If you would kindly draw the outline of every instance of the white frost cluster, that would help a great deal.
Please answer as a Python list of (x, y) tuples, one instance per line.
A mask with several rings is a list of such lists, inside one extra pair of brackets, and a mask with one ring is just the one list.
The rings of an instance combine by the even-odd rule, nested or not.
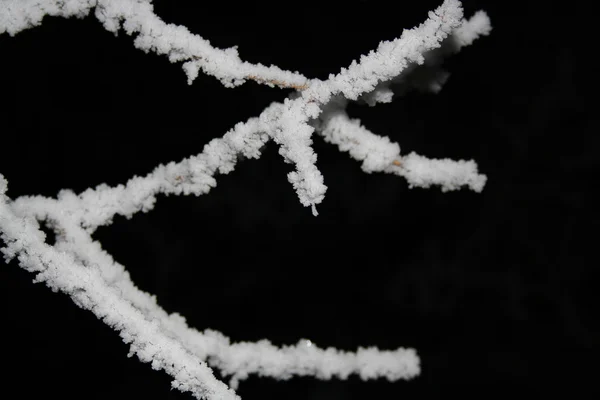
[[(157, 303), (155, 297), (138, 289), (123, 266), (114, 261), (90, 236), (98, 226), (109, 224), (116, 214), (132, 217), (136, 212), (152, 210), (159, 194), (198, 195), (208, 193), (216, 184), (215, 175), (232, 172), (240, 158), (258, 158), (265, 143), (270, 139), (279, 145), (282, 158), (296, 167), (288, 176), (302, 204), (311, 207), (314, 214), (326, 191), (323, 178), (316, 165), (317, 156), (312, 148), (312, 134), (316, 133), (362, 163), (362, 168), (366, 173), (383, 172), (404, 176), (411, 187), (438, 185), (445, 191), (467, 187), (480, 193), (487, 178), (478, 173), (475, 161), (433, 160), (413, 153), (402, 156), (399, 144), (371, 132), (357, 120), (350, 118), (344, 109), (348, 101), (362, 100), (371, 105), (391, 101), (394, 94), (421, 87), (436, 92), (448, 76), (439, 70), (444, 43), (452, 43), (453, 52), (490, 33), (491, 27), (485, 12), (479, 11), (468, 21), (463, 19), (459, 0), (446, 0), (418, 27), (404, 31), (398, 39), (382, 42), (377, 48), (326, 80), (309, 79), (298, 73), (246, 62), (240, 59), (236, 48), (218, 49), (184, 27), (165, 23), (154, 13), (151, 0), (0, 0), (0, 32), (12, 35), (40, 24), (45, 16), (82, 17), (92, 12), (108, 31), (116, 33), (120, 30), (135, 36), (134, 45), (140, 49), (167, 55), (172, 62), (182, 62), (190, 84), (200, 72), (213, 76), (229, 87), (251, 80), (263, 84), (297, 89), (295, 95), (280, 103), (273, 103), (258, 116), (237, 124), (222, 137), (208, 142), (201, 153), (178, 162), (159, 166), (145, 177), (134, 177), (125, 184), (112, 187), (103, 184), (79, 194), (63, 189), (55, 199), (38, 196), (10, 199), (7, 195), (7, 180), (0, 174), (0, 234), (6, 246), (2, 251), (6, 260), (17, 257), (22, 267), (36, 274), (36, 280), (45, 282), (51, 289), (69, 294), (78, 306), (89, 310), (117, 331), (139, 359), (167, 372), (174, 378), (172, 386), (204, 399), (236, 399), (235, 386), (250, 374), (285, 379), (295, 375), (310, 375), (323, 379), (344, 378), (354, 373), (365, 379), (384, 377), (390, 380), (409, 379), (420, 373), (420, 362), (415, 350), (399, 348), (393, 351), (382, 351), (375, 348), (360, 348), (354, 353), (320, 348), (306, 339), (293, 346), (276, 347), (266, 340), (255, 343), (232, 343), (222, 334), (209, 330), (201, 332), (189, 327), (180, 315), (166, 313)], [(52, 246), (45, 243), (45, 235), (39, 228), (40, 221), (48, 224), (56, 232), (56, 243)], [(229, 387), (214, 377), (211, 366), (231, 378)]]
[(4, 195), (7, 189), (7, 182), (3, 175), (1, 173), (0, 176), (0, 196)]

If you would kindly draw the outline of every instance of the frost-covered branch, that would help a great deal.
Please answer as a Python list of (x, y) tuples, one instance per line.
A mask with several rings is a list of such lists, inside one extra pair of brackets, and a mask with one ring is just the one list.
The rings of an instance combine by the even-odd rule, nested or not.
[(353, 158), (363, 162), (362, 168), (366, 173), (377, 172), (391, 173), (405, 178), (411, 187), (418, 187), (427, 188), (433, 185), (439, 185), (445, 191), (457, 190), (464, 186), (468, 186), (472, 191), (481, 192), (485, 184), (487, 177), (478, 173), (478, 168), (474, 161), (443, 159), (429, 159), (413, 152), (407, 155), (401, 156), (399, 145), (390, 141), (388, 137), (381, 137), (371, 132), (360, 124), (360, 120), (350, 119), (343, 107), (336, 107), (333, 102), (321, 116), (318, 130), (327, 142), (337, 145), (340, 151), (348, 152)]
[(199, 70), (218, 79), (228, 88), (240, 85), (249, 79), (272, 86), (299, 88), (306, 84), (307, 79), (300, 74), (282, 70), (275, 66), (267, 66), (245, 62), (240, 59), (236, 48), (219, 49), (212, 46), (209, 41), (189, 31), (186, 27), (165, 23), (154, 12), (151, 0), (3, 0), (0, 4), (0, 34), (6, 32), (12, 36), (22, 31), (39, 25), (45, 16), (75, 17), (82, 18), (86, 16), (93, 10), (96, 17), (107, 30), (116, 34), (122, 29), (130, 36), (135, 35), (134, 46), (146, 52), (154, 52), (160, 55), (167, 55), (171, 62), (184, 62), (183, 67), (191, 84), (198, 75)]
[[(182, 316), (165, 312), (157, 303), (155, 297), (138, 289), (123, 266), (111, 258), (91, 236), (98, 226), (109, 224), (116, 214), (131, 218), (136, 212), (152, 210), (159, 195), (203, 195), (216, 185), (216, 175), (230, 173), (241, 158), (259, 158), (264, 145), (271, 139), (277, 144), (285, 161), (294, 164), (296, 169), (287, 175), (304, 206), (310, 206), (316, 216), (316, 207), (324, 198), (326, 190), (312, 147), (312, 135), (316, 132), (362, 163), (364, 172), (385, 172), (403, 176), (411, 187), (438, 185), (445, 191), (468, 187), (477, 192), (482, 190), (487, 178), (479, 173), (474, 161), (431, 160), (415, 154), (401, 155), (399, 144), (375, 134), (348, 115), (344, 109), (348, 101), (362, 100), (371, 105), (391, 101), (393, 94), (416, 88), (440, 89), (445, 77), (439, 68), (442, 58), (490, 32), (489, 20), (482, 11), (466, 22), (459, 0), (446, 0), (418, 27), (404, 31), (398, 39), (382, 42), (377, 48), (326, 80), (309, 79), (298, 73), (241, 61), (235, 48), (220, 50), (184, 27), (165, 23), (155, 14), (150, 0), (1, 0), (0, 5), (0, 33), (14, 34), (40, 24), (45, 16), (83, 17), (93, 12), (106, 29), (116, 34), (121, 29), (133, 36), (135, 48), (167, 55), (172, 62), (182, 62), (190, 84), (200, 71), (215, 77), (228, 87), (238, 85), (249, 79), (266, 85), (294, 88), (296, 92), (282, 103), (273, 103), (258, 116), (235, 125), (221, 138), (211, 140), (200, 153), (178, 162), (161, 165), (144, 177), (134, 177), (124, 184), (113, 187), (101, 185), (78, 194), (65, 189), (54, 199), (37, 196), (10, 199), (7, 194), (7, 180), (0, 174), (0, 231), (6, 247), (2, 249), (6, 260), (17, 258), (23, 268), (36, 274), (36, 280), (45, 282), (51, 289), (69, 294), (78, 306), (89, 310), (119, 332), (134, 354), (154, 368), (164, 370), (174, 378), (173, 386), (199, 398), (214, 399), (236, 399), (236, 393), (214, 377), (209, 365), (229, 377), (233, 388), (250, 374), (285, 379), (295, 375), (311, 375), (322, 379), (343, 378), (354, 373), (365, 379), (384, 377), (390, 380), (409, 379), (419, 374), (420, 362), (415, 350), (400, 348), (393, 351), (359, 348), (355, 353), (321, 348), (304, 339), (294, 346), (276, 347), (266, 340), (255, 343), (231, 343), (227, 337), (215, 331), (198, 331), (188, 326)], [(46, 245), (40, 222), (53, 228), (57, 236), (54, 246)]]
[[(336, 75), (332, 75), (325, 81), (313, 79), (295, 100), (287, 100), (282, 104), (273, 104), (258, 117), (263, 124), (259, 133), (265, 133), (281, 146), (280, 153), (286, 161), (295, 164), (297, 170), (288, 174), (288, 178), (295, 189), (302, 204), (311, 207), (316, 216), (316, 207), (324, 198), (326, 190), (322, 175), (315, 165), (316, 157), (311, 146), (313, 129), (308, 122), (318, 117), (324, 105), (328, 104), (332, 97), (341, 95), (347, 99), (355, 100), (363, 94), (373, 91), (377, 86), (399, 76), (409, 66), (424, 63), (426, 54), (440, 47), (443, 41), (455, 30), (459, 30), (459, 43), (466, 44), (479, 35), (489, 33), (489, 24), (483, 14), (477, 14), (476, 23), (462, 20), (462, 9), (459, 2), (448, 0), (430, 14), (427, 21), (416, 28), (404, 31), (399, 39), (382, 42), (376, 51), (371, 52)], [(127, 0), (123, 2), (99, 0), (96, 13), (107, 29), (114, 31), (118, 28), (120, 19), (125, 19), (124, 26), (129, 34), (137, 30), (126, 28), (135, 20), (141, 32), (154, 32), (152, 44), (159, 40), (168, 47), (141, 47), (163, 53), (181, 47), (182, 40), (165, 32), (158, 17), (151, 12), (151, 4), (146, 1)], [(227, 140), (211, 142), (205, 150), (209, 154), (190, 160), (194, 194), (206, 193), (213, 183), (212, 173), (217, 170), (227, 173), (234, 167), (236, 155), (243, 151), (239, 137), (238, 143), (231, 146)], [(4, 28), (10, 32), (15, 32), (30, 25), (25, 17), (19, 18), (14, 17), (9, 21), (16, 21)], [(239, 124), (225, 136), (241, 136), (234, 130), (239, 129), (248, 132), (248, 126)], [(239, 75), (224, 67), (219, 71), (231, 78)], [(89, 10), (90, 1), (82, 1), (82, 10)], [(9, 8), (16, 16), (18, 7), (9, 2)], [(220, 61), (227, 65), (239, 65), (230, 59)], [(267, 81), (275, 79), (268, 74), (260, 79)], [(57, 4), (62, 2), (47, 0), (41, 4)], [(57, 14), (56, 10), (47, 5), (44, 9)], [(203, 39), (196, 36), (199, 41), (198, 48), (202, 48)], [(130, 184), (144, 186), (138, 179)], [(205, 49), (210, 54), (214, 54), (215, 49)], [(225, 164), (222, 168), (215, 164), (221, 161)], [(284, 81), (286, 76), (278, 76), (279, 80)], [(376, 152), (370, 158), (378, 157)], [(37, 15), (36, 22), (42, 18)], [(67, 11), (72, 14), (72, 8)], [(253, 142), (257, 139), (247, 139)]]

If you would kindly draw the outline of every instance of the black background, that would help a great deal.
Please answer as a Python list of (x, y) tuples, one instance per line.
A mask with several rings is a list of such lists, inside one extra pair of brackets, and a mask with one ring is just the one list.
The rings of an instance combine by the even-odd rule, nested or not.
[[(584, 399), (597, 371), (598, 328), (597, 283), (597, 214), (598, 120), (589, 104), (595, 80), (593, 33), (595, 16), (577, 3), (463, 1), (467, 18), (480, 8), (488, 11), (494, 30), (444, 63), (452, 75), (439, 95), (412, 93), (373, 108), (351, 104), (349, 113), (374, 132), (399, 142), (403, 153), (415, 152), (432, 158), (474, 159), (489, 180), (482, 194), (464, 190), (444, 194), (438, 189), (409, 189), (402, 177), (362, 173), (360, 164), (316, 136), (314, 146), (328, 191), (316, 218), (300, 204), (286, 177), (292, 166), (284, 163), (271, 142), (260, 159), (243, 161), (205, 197), (160, 197), (154, 210), (127, 220), (121, 217), (93, 234), (118, 261), (126, 266), (140, 289), (154, 293), (167, 311), (183, 313), (192, 327), (217, 329), (237, 342), (267, 338), (279, 346), (308, 338), (320, 346), (354, 350), (359, 346), (415, 347), (421, 357), (422, 375), (411, 381), (321, 381), (304, 377), (285, 382), (255, 378), (242, 382), (238, 392), (244, 400), (272, 398), (307, 399), (422, 398), (533, 390), (537, 397), (563, 390)], [(282, 101), (290, 92), (249, 82), (235, 89), (224, 88), (216, 79), (201, 75), (191, 87), (179, 65), (171, 65), (166, 57), (135, 50), (128, 35), (113, 36), (91, 16), (83, 19), (46, 18), (42, 25), (14, 36), (0, 35), (1, 146), (0, 171), (9, 181), (9, 197), (33, 194), (55, 196), (62, 187), (79, 192), (102, 183), (116, 185), (135, 175), (144, 175), (158, 165), (200, 153), (210, 139), (221, 136), (236, 123), (258, 115), (271, 101)], [(14, 261), (0, 268), (3, 351), (2, 390), (17, 389), (22, 397), (99, 398), (192, 398), (170, 388), (170, 377), (131, 357), (117, 334), (65, 296), (31, 283), (32, 277)], [(241, 59), (275, 66), (324, 79), (379, 44), (424, 21), (441, 0), (408, 2), (262, 3), (199, 5), (197, 1), (154, 1), (156, 13), (168, 22), (183, 24), (221, 48), (238, 45)]]

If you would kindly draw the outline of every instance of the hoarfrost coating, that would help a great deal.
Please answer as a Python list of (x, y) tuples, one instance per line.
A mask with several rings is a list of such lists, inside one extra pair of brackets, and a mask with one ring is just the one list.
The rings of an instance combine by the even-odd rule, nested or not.
[[(438, 184), (444, 192), (466, 186), (477, 192), (483, 190), (487, 177), (479, 173), (475, 161), (427, 158), (413, 153), (402, 155), (399, 144), (377, 135), (348, 115), (345, 109), (349, 101), (361, 100), (371, 105), (392, 100), (395, 91), (400, 93), (411, 87), (410, 72), (417, 68), (428, 68), (432, 73), (422, 87), (437, 93), (447, 76), (439, 66), (444, 56), (461, 49), (492, 30), (487, 15), (481, 10), (469, 20), (463, 20), (461, 3), (456, 0), (446, 0), (418, 27), (404, 31), (398, 39), (382, 42), (377, 48), (326, 80), (310, 79), (299, 73), (242, 61), (235, 48), (219, 49), (185, 27), (164, 23), (153, 11), (150, 0), (3, 0), (0, 4), (0, 32), (12, 35), (41, 24), (45, 16), (83, 17), (92, 12), (108, 31), (136, 35), (134, 46), (145, 51), (168, 55), (170, 62), (181, 62), (191, 84), (200, 71), (216, 78), (228, 88), (251, 80), (259, 84), (297, 89), (284, 103), (273, 103), (258, 116), (237, 124), (222, 137), (208, 142), (201, 153), (178, 162), (161, 165), (144, 177), (134, 177), (125, 184), (112, 187), (103, 184), (79, 194), (63, 189), (55, 199), (38, 196), (9, 199), (7, 180), (0, 174), (0, 230), (5, 246), (2, 251), (6, 260), (17, 258), (23, 268), (36, 274), (36, 280), (45, 282), (51, 289), (69, 294), (78, 306), (89, 310), (117, 331), (139, 359), (165, 371), (174, 378), (172, 386), (204, 399), (238, 399), (234, 391), (240, 381), (252, 374), (283, 379), (296, 375), (310, 375), (322, 379), (345, 378), (354, 373), (365, 379), (384, 377), (390, 380), (414, 378), (420, 371), (420, 361), (414, 349), (383, 350), (359, 348), (355, 353), (323, 348), (303, 339), (297, 345), (278, 348), (265, 340), (255, 343), (233, 343), (221, 333), (208, 330), (201, 332), (189, 326), (180, 314), (167, 314), (157, 303), (155, 297), (138, 289), (123, 266), (114, 260), (91, 235), (98, 226), (110, 224), (115, 214), (130, 217), (139, 211), (148, 211), (155, 206), (157, 194), (205, 194), (216, 185), (215, 173), (231, 173), (240, 157), (259, 158), (264, 145), (271, 139), (278, 144), (284, 160), (296, 166), (287, 176), (301, 203), (317, 214), (316, 207), (324, 198), (326, 190), (323, 177), (316, 166), (316, 155), (312, 148), (312, 134), (316, 133), (362, 163), (362, 169), (367, 173), (384, 172), (403, 176), (411, 186), (428, 187)], [(47, 245), (39, 222), (47, 223), (56, 233), (55, 245)], [(211, 368), (217, 368), (230, 379), (231, 388), (215, 378)]]

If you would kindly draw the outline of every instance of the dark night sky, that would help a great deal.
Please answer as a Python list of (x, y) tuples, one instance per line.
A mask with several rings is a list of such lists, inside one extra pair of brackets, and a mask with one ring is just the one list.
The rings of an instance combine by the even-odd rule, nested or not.
[[(595, 376), (599, 333), (597, 297), (593, 288), (598, 280), (596, 242), (600, 222), (592, 189), (597, 185), (598, 119), (589, 106), (596, 65), (590, 61), (593, 15), (577, 3), (523, 2), (516, 8), (505, 1), (463, 1), (467, 17), (480, 8), (488, 11), (494, 30), (444, 63), (452, 75), (439, 95), (412, 93), (376, 107), (351, 105), (348, 112), (376, 133), (398, 141), (404, 154), (413, 151), (432, 158), (474, 159), (489, 180), (482, 194), (465, 190), (444, 194), (438, 189), (409, 189), (402, 177), (362, 173), (360, 164), (316, 136), (314, 146), (328, 190), (316, 219), (301, 205), (285, 175), (291, 170), (270, 142), (260, 159), (240, 162), (232, 174), (217, 177), (219, 186), (203, 197), (160, 197), (154, 210), (129, 220), (119, 217), (93, 235), (124, 266), (141, 289), (154, 293), (167, 311), (183, 313), (192, 327), (217, 329), (236, 341), (267, 338), (281, 346), (307, 337), (320, 346), (354, 350), (359, 346), (415, 347), (421, 357), (422, 375), (409, 382), (318, 381), (306, 378), (283, 382), (254, 378), (240, 384), (241, 398), (336, 399), (477, 394), (532, 389), (539, 395), (566, 389), (577, 399)], [(221, 136), (236, 123), (258, 115), (271, 101), (282, 101), (290, 92), (250, 83), (228, 90), (212, 77), (201, 76), (189, 87), (182, 69), (164, 57), (138, 51), (124, 32), (115, 38), (90, 16), (84, 20), (47, 18), (41, 26), (0, 40), (1, 146), (0, 171), (9, 181), (9, 197), (33, 194), (55, 196), (62, 187), (79, 192), (102, 183), (117, 185), (158, 165), (200, 153), (210, 139)], [(17, 388), (21, 397), (191, 399), (190, 395), (170, 390), (170, 377), (126, 356), (128, 350), (116, 333), (64, 296), (32, 283), (33, 276), (13, 262), (0, 268), (0, 301), (3, 317), (4, 389)], [(299, 71), (309, 77), (325, 78), (371, 49), (421, 22), (441, 1), (416, 1), (396, 12), (369, 0), (324, 9), (320, 3), (234, 6), (227, 1), (204, 9), (194, 1), (155, 1), (155, 11), (166, 21), (185, 25), (220, 48), (238, 45), (242, 59)]]

